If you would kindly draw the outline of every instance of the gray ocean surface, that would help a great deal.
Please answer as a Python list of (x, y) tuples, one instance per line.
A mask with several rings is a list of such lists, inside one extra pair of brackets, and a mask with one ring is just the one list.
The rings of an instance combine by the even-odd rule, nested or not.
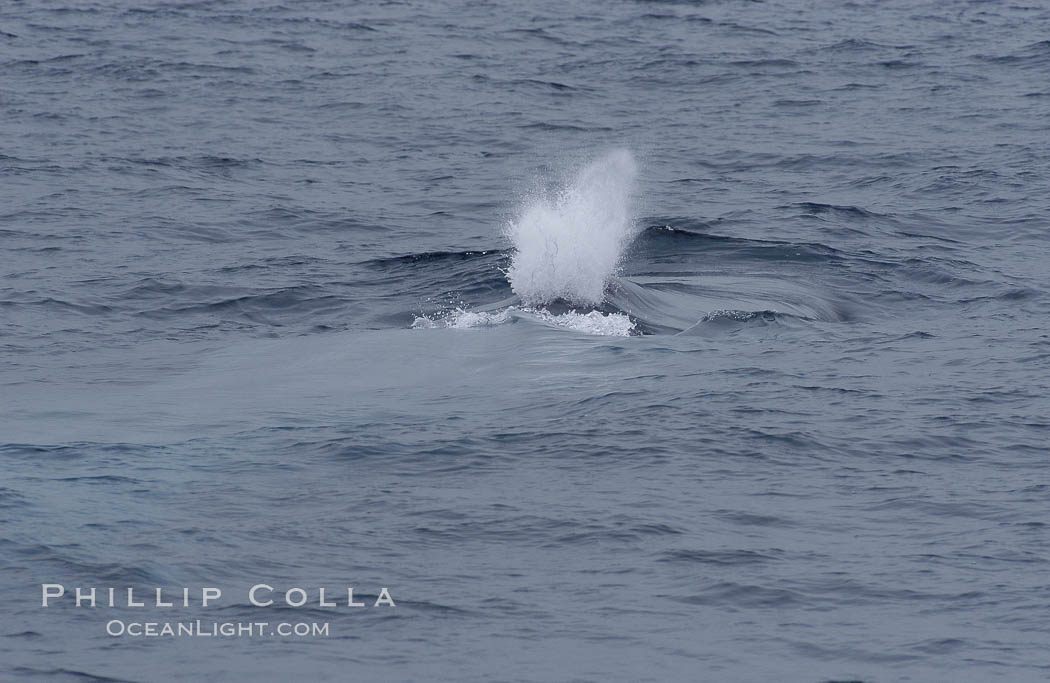
[[(1050, 679), (1050, 267), (1050, 5), (1033, 0), (420, 2), (43, 0), (0, 4), (0, 679), (33, 681), (292, 680), (428, 681), (1041, 681)], [(328, 637), (112, 637), (105, 628), (110, 621), (327, 622)], [(75, 607), (75, 587), (223, 590), (211, 607)], [(306, 607), (252, 607), (246, 592), (255, 583), (310, 591)], [(344, 595), (350, 585), (367, 608), (318, 606), (317, 588)], [(68, 594), (41, 608), (41, 583), (63, 583)], [(573, 296), (586, 278), (606, 287), (599, 302)], [(629, 196), (627, 221), (601, 218)], [(372, 606), (384, 586), (397, 607)]]

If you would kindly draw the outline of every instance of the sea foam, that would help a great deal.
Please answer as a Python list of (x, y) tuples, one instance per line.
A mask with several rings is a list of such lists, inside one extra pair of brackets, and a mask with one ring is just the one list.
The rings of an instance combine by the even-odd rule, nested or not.
[(517, 318), (528, 318), (547, 325), (569, 329), (586, 334), (602, 336), (630, 336), (635, 329), (635, 324), (627, 315), (620, 313), (604, 313), (593, 310), (586, 313), (579, 313), (574, 310), (560, 314), (553, 314), (544, 309), (519, 308), (513, 306), (498, 312), (480, 312), (465, 310), (460, 308), (435, 316), (422, 315), (415, 317), (412, 327), (416, 329), (427, 329), (442, 328), (465, 329), (501, 325), (513, 321)]
[(600, 305), (604, 292), (636, 230), (631, 211), (631, 199), (638, 168), (630, 152), (622, 149), (613, 151), (585, 166), (578, 175), (553, 194), (529, 198), (524, 204), (520, 216), (506, 227), (506, 232), (515, 249), (507, 275), (513, 290), (526, 306), (538, 306), (559, 299), (582, 305)]

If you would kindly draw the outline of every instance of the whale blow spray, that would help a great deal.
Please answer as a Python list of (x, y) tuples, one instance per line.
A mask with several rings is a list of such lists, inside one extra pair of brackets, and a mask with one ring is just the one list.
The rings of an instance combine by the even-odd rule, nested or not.
[(631, 212), (631, 199), (638, 167), (628, 150), (615, 150), (585, 166), (574, 179), (553, 195), (533, 198), (526, 202), (519, 218), (507, 226), (506, 231), (515, 249), (507, 275), (513, 291), (529, 306), (541, 305), (557, 299), (584, 305), (601, 305), (606, 286), (616, 270), (624, 251), (636, 234)]

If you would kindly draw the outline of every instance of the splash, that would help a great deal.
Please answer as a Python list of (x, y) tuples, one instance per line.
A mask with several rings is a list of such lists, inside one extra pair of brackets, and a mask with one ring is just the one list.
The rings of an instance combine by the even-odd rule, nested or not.
[(519, 219), (507, 226), (507, 234), (516, 249), (507, 275), (513, 290), (527, 306), (537, 306), (559, 299), (582, 305), (597, 305), (602, 303), (604, 292), (636, 230), (631, 214), (631, 197), (638, 167), (628, 150), (615, 150), (584, 167), (575, 179), (554, 195), (535, 198), (527, 202)]
[(512, 307), (496, 313), (478, 312), (466, 310), (459, 308), (434, 317), (423, 315), (415, 317), (412, 327), (418, 329), (448, 328), (461, 329), (499, 325), (511, 321)]

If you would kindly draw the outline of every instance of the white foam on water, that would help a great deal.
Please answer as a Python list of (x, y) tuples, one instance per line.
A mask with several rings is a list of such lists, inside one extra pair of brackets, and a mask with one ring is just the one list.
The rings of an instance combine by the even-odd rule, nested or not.
[(459, 308), (435, 317), (431, 317), (424, 315), (415, 317), (411, 328), (420, 329), (445, 328), (463, 329), (499, 325), (510, 321), (513, 307), (493, 313), (469, 311)]
[(427, 329), (442, 328), (463, 329), (496, 326), (512, 321), (516, 315), (525, 315), (543, 323), (592, 335), (609, 336), (630, 336), (636, 325), (627, 315), (620, 313), (603, 314), (599, 311), (580, 313), (573, 311), (561, 314), (553, 314), (544, 309), (520, 308), (512, 307), (494, 313), (470, 311), (460, 308), (435, 317), (417, 316), (411, 326), (416, 329)]
[(448, 327), (461, 329), (479, 327), (493, 326), (505, 323), (511, 321), (511, 309), (506, 309), (497, 313), (478, 312), (463, 310), (457, 310), (448, 320)]
[(543, 321), (557, 326), (571, 329), (588, 334), (606, 336), (630, 336), (635, 327), (635, 323), (626, 315), (621, 313), (612, 313), (606, 314), (593, 310), (587, 313), (578, 313), (574, 311), (557, 315), (552, 314), (545, 310), (533, 311)]
[(585, 166), (575, 178), (552, 196), (532, 197), (524, 203), (520, 217), (506, 226), (506, 232), (515, 249), (507, 275), (513, 290), (526, 306), (537, 306), (559, 299), (582, 305), (600, 305), (609, 280), (614, 274), (624, 251), (637, 232), (631, 211), (631, 200), (638, 167), (629, 151), (621, 149), (610, 152)]

